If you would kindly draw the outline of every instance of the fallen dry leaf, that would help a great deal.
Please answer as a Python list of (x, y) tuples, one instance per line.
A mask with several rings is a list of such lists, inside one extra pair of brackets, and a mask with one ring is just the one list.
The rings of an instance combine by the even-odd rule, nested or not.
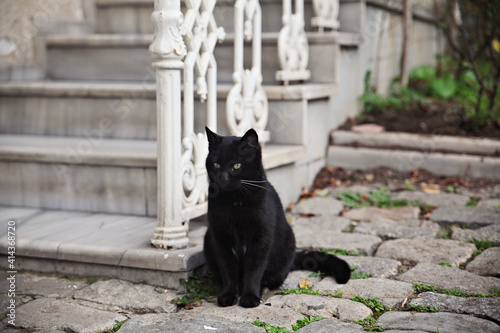
[(328, 197), (330, 194), (330, 189), (326, 188), (327, 189), (317, 190), (314, 192), (317, 197)]
[(307, 278), (299, 282), (299, 288), (302, 289), (306, 288), (307, 287), (311, 287), (311, 283), (310, 282)]
[(436, 194), (440, 193), (440, 191), (439, 186), (427, 185), (421, 185), (421, 190), (426, 193), (431, 194)]

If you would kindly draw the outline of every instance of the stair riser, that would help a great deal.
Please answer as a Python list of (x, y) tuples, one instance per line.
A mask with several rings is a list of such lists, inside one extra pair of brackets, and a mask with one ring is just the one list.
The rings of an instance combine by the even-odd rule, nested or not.
[[(131, 5), (117, 6), (98, 7), (96, 13), (96, 33), (153, 33), (153, 27), (151, 19), (151, 15), (153, 11), (153, 1), (151, 1), (151, 6), (135, 6)], [(262, 32), (278, 32), (282, 27), (282, 0), (278, 1), (260, 1), (262, 9)], [(214, 16), (218, 26), (224, 27), (225, 31), (230, 33), (234, 31), (234, 3), (230, 2), (219, 1), (214, 11)], [(312, 5), (311, 1), (305, 1), (304, 9), (305, 25), (306, 31), (312, 31), (311, 20), (313, 13)], [(181, 11), (185, 12), (184, 7)]]
[(0, 97), (0, 133), (16, 134), (89, 137), (96, 139), (103, 138), (114, 138), (152, 140), (156, 140), (156, 102), (154, 98), (133, 98), (128, 97), (94, 98), (74, 97), (70, 98), (60, 97), (33, 97), (18, 96), (14, 97)]
[[(21, 206), (37, 208), (68, 210), (156, 216), (156, 170), (151, 168), (78, 165), (50, 164), (42, 163), (25, 163), (0, 161), (0, 205), (13, 206)], [(78, 160), (82, 154), (86, 154), (86, 148), (77, 151), (68, 147), (67, 160), (73, 162)], [(92, 148), (92, 143), (88, 140), (83, 146)]]
[[(20, 96), (16, 97), (0, 97), (0, 133), (9, 134), (42, 135), (80, 137), (96, 142), (105, 138), (144, 140), (156, 140), (156, 100), (152, 98), (123, 98), (43, 97), (31, 97)], [(302, 101), (279, 101), (269, 100), (269, 114), (268, 129), (271, 133), (271, 141), (280, 144), (304, 144), (306, 139), (304, 126), (307, 122), (305, 109)], [(195, 101), (195, 131), (203, 132), (206, 124), (206, 104)], [(228, 135), (225, 99), (218, 99), (218, 133), (222, 135)]]
[[(56, 163), (20, 162), (0, 161), (0, 205), (48, 209), (147, 216), (157, 216), (157, 181), (156, 168), (87, 165), (77, 164), (92, 148), (94, 144), (99, 144), (90, 140), (82, 139), (82, 144), (75, 149), (68, 146), (66, 150), (66, 161), (71, 164)], [(309, 165), (315, 165), (316, 161), (302, 161), (300, 167), (290, 163), (269, 170), (271, 182), (273, 181), (285, 204), (296, 200), (302, 187), (310, 182), (312, 173), (302, 174), (298, 170), (309, 170)], [(288, 183), (294, 174), (299, 177), (291, 189)], [(283, 178), (283, 174), (280, 170), (284, 171), (290, 178)]]
[[(152, 60), (148, 52), (148, 45), (142, 45), (135, 47), (61, 47), (51, 46), (48, 50), (48, 76), (53, 79), (70, 80), (99, 80), (132, 81), (150, 83), (155, 81), (155, 74), (151, 66)], [(308, 68), (311, 72), (311, 82), (335, 82), (335, 60), (339, 57), (338, 45), (325, 43), (311, 43), (309, 47), (309, 64)], [(234, 52), (232, 44), (227, 42), (217, 46), (215, 52), (218, 65), (218, 83), (231, 83), (234, 66), (233, 56)], [(265, 42), (262, 47), (263, 58), (262, 62), (263, 84), (280, 84), (275, 79), (275, 72), (281, 69), (278, 60), (276, 43), (269, 43)], [(245, 68), (251, 68), (251, 47), (245, 47)]]
[(484, 157), (461, 154), (426, 153), (408, 150), (404, 151), (400, 150), (344, 147), (342, 146), (329, 146), (328, 153), (327, 165), (350, 169), (368, 169), (382, 167), (388, 167), (403, 172), (408, 172), (414, 170), (424, 169), (435, 174), (443, 175), (451, 177), (466, 177), (479, 178), (500, 179), (500, 158), (496, 157)]

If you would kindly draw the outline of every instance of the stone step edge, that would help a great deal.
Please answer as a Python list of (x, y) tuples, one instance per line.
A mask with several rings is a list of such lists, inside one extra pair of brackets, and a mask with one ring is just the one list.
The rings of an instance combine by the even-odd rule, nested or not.
[(454, 177), (464, 177), (481, 178), (500, 179), (500, 157), (492, 157), (436, 153), (427, 153), (415, 151), (391, 150), (387, 149), (361, 148), (338, 146), (329, 146), (327, 156), (327, 165), (334, 167), (340, 167), (348, 169), (370, 169), (380, 167), (388, 167), (402, 172), (406, 172), (420, 169), (424, 169), (435, 174)]
[[(154, 0), (95, 0), (96, 7), (108, 7), (137, 6), (147, 6), (152, 8), (154, 4)], [(217, 0), (217, 4), (229, 4), (234, 5), (234, 0)], [(281, 4), (282, 0), (261, 0), (261, 6), (263, 2), (264, 3), (271, 3), (276, 2)], [(307, 0), (306, 0), (306, 2), (312, 2)], [(344, 1), (346, 0), (341, 0)]]
[[(95, 133), (89, 133), (89, 137), (55, 137), (28, 135), (0, 135), (0, 161), (48, 163), (75, 165), (88, 165), (133, 167), (156, 168), (157, 160), (157, 146), (156, 141), (146, 140), (104, 139)], [(306, 156), (306, 147), (299, 145), (285, 145), (269, 144), (263, 147), (263, 161), (265, 169), (270, 169), (296, 162)]]
[[(195, 237), (187, 248), (174, 250), (158, 249), (149, 244), (157, 223), (155, 218), (144, 216), (122, 215), (103, 213), (89, 213), (55, 210), (41, 210), (30, 208), (0, 206), (0, 209), (7, 209), (11, 208), (16, 211), (27, 210), (37, 212), (27, 219), (23, 218), (17, 219), (15, 215), (7, 217), (16, 221), (16, 229), (23, 233), (23, 223), (30, 223), (30, 219), (41, 214), (55, 214), (56, 217), (65, 214), (63, 223), (55, 219), (51, 221), (44, 221), (43, 228), (51, 231), (50, 235), (44, 232), (44, 236), (28, 237), (24, 231), (24, 236), (16, 240), (16, 257), (34, 258), (104, 265), (171, 272), (180, 272), (191, 271), (204, 263), (203, 246), (204, 223), (198, 222), (190, 222), (190, 233), (197, 233)], [(117, 234), (128, 228), (146, 228), (151, 231), (151, 235), (143, 239), (139, 239), (128, 247), (124, 247), (120, 241), (116, 242)], [(94, 241), (88, 241), (87, 245), (78, 239), (74, 240), (58, 239), (57, 234), (63, 235), (70, 230), (81, 229), (82, 221), (89, 225)], [(6, 254), (9, 245), (5, 234), (0, 239), (0, 253)], [(106, 244), (102, 245), (102, 239), (106, 239)], [(83, 234), (83, 238), (88, 237), (87, 233)], [(112, 224), (112, 228), (105, 223)], [(31, 227), (37, 226), (31, 223)], [(108, 237), (109, 232), (113, 234)]]
[(153, 8), (154, 4), (154, 0), (95, 0), (95, 5), (97, 8), (116, 7), (123, 7), (127, 6), (138, 7), (149, 7)]
[[(116, 47), (142, 47), (147, 49), (153, 40), (153, 34), (96, 34), (76, 35), (54, 34), (46, 37), (46, 43), (47, 47), (52, 48), (86, 47), (93, 48)], [(309, 44), (337, 44), (352, 47), (361, 45), (361, 37), (359, 33), (332, 31), (323, 33), (317, 32), (306, 32), (307, 37)], [(262, 32), (262, 44), (277, 44), (279, 36), (279, 32)], [(216, 47), (225, 46), (232, 46), (234, 42), (234, 33), (227, 33), (224, 40)], [(250, 41), (246, 44), (251, 45)]]
[(485, 138), (468, 138), (452, 136), (423, 134), (418, 134), (399, 132), (365, 133), (358, 133), (350, 131), (339, 130), (331, 131), (330, 138), (330, 143), (333, 145), (382, 149), (386, 149), (409, 150), (428, 153), (447, 153), (464, 154), (486, 156), (500, 156), (500, 140), (496, 140)]
[[(105, 98), (147, 98), (152, 99), (156, 98), (156, 83), (120, 82), (107, 82), (97, 81), (93, 82), (83, 81), (17, 81), (15, 82), (0, 82), (0, 96), (44, 97), (72, 97)], [(287, 101), (300, 100), (309, 100), (327, 98), (337, 93), (337, 85), (332, 83), (308, 83), (306, 84), (300, 84), (284, 86), (278, 85), (263, 85), (269, 100), (283, 100)], [(217, 99), (226, 99), (229, 92), (233, 86), (229, 84), (217, 84)]]

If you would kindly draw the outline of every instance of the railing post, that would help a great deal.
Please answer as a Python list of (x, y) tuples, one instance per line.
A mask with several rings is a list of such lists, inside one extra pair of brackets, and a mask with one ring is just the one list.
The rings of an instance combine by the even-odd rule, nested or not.
[(319, 32), (323, 32), (325, 28), (336, 30), (338, 29), (340, 24), (338, 20), (339, 12), (339, 0), (313, 0), (313, 8), (316, 16), (311, 19), (311, 24), (313, 27), (317, 27)]
[(282, 70), (276, 72), (276, 80), (282, 81), (287, 85), (289, 81), (306, 80), (310, 79), (310, 72), (307, 68), (309, 55), (308, 40), (304, 28), (305, 24), (304, 19), (304, 0), (295, 0), (295, 13), (292, 13), (292, 0), (283, 0), (283, 14), (282, 19), (283, 27), (280, 31), (278, 39), (278, 53), (280, 65)]
[(154, 26), (154, 38), (149, 50), (156, 71), (157, 127), (157, 139), (158, 151), (157, 164), (158, 224), (151, 242), (154, 246), (162, 248), (182, 248), (188, 245), (187, 231), (187, 225), (183, 225), (182, 210), (181, 147), (181, 72), (184, 66), (183, 59), (186, 54), (186, 48), (182, 38), (182, 23), (183, 17), (180, 7), (180, 0), (156, 0), (152, 19)]

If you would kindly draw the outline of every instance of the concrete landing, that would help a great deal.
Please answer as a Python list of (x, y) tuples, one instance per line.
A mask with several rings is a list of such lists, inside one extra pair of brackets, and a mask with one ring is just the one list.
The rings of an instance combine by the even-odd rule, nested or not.
[[(155, 218), (147, 217), (110, 214), (96, 214), (77, 212), (41, 210), (36, 209), (0, 207), (1, 229), (7, 231), (7, 221), (15, 221), (16, 242), (15, 247), (15, 264), (16, 270), (38, 271), (48, 273), (72, 274), (118, 278), (134, 282), (142, 282), (169, 288), (179, 287), (179, 278), (186, 278), (193, 269), (203, 264), (202, 242), (206, 227), (204, 222), (191, 222), (189, 236), (191, 243), (187, 249), (170, 251), (157, 249), (149, 244), (157, 223)], [(3, 232), (0, 239), (1, 265), (2, 269), (8, 269), (6, 256), (8, 244), (7, 232)]]

